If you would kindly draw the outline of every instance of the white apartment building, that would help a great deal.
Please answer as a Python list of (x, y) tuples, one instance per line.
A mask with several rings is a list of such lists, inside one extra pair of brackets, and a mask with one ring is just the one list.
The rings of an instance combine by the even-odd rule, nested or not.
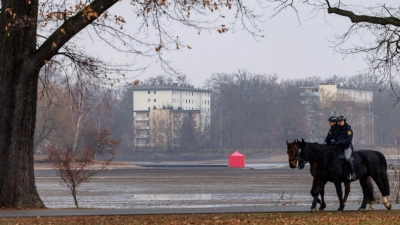
[(135, 134), (135, 140), (136, 146), (151, 146), (151, 131), (150, 127), (152, 116), (156, 115), (160, 115), (160, 113), (152, 113), (152, 111), (159, 110), (168, 110), (170, 111), (169, 115), (177, 120), (188, 113), (193, 114), (200, 114), (195, 117), (200, 117), (198, 124), (195, 125), (201, 129), (210, 125), (210, 97), (211, 91), (203, 89), (199, 89), (189, 85), (182, 85), (175, 83), (171, 84), (144, 86), (138, 86), (133, 89), (133, 123)]

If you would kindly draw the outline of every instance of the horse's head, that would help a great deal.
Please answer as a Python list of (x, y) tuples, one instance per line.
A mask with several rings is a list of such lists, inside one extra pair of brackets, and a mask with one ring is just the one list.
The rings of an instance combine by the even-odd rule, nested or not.
[(299, 142), (299, 146), (300, 152), (298, 158), (298, 165), (300, 169), (303, 169), (306, 163), (310, 160), (311, 154), (310, 150), (306, 142), (305, 142), (303, 138), (301, 142)]
[(297, 140), (295, 140), (291, 143), (290, 144), (287, 140), (286, 142), (287, 146), (287, 151), (289, 163), (289, 166), (292, 168), (296, 168), (297, 164), (297, 161), (299, 153), (299, 141)]

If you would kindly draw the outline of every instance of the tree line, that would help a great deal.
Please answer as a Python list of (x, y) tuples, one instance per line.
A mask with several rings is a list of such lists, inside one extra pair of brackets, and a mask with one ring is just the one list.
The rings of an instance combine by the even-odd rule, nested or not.
[[(38, 88), (44, 93), (38, 96), (38, 109), (34, 148), (36, 154), (46, 154), (44, 147), (50, 143), (59, 147), (78, 149), (92, 142), (105, 130), (116, 140), (120, 140), (119, 152), (168, 150), (173, 151), (205, 151), (223, 149), (267, 149), (282, 148), (286, 140), (303, 138), (322, 142), (329, 128), (327, 118), (332, 115), (345, 115), (349, 124), (354, 128), (354, 145), (396, 145), (400, 136), (399, 124), (400, 118), (399, 108), (395, 106), (396, 98), (392, 96), (390, 90), (380, 90), (380, 86), (371, 78), (363, 76), (332, 76), (327, 78), (313, 77), (294, 79), (282, 79), (276, 74), (257, 74), (246, 71), (239, 71), (235, 73), (216, 73), (206, 80), (203, 87), (212, 91), (211, 102), (210, 123), (197, 130), (192, 118), (185, 118), (175, 134), (179, 136), (179, 143), (174, 142), (168, 135), (172, 128), (163, 126), (163, 118), (154, 117), (152, 122), (156, 128), (152, 137), (167, 134), (166, 139), (158, 143), (159, 147), (163, 145), (168, 148), (140, 148), (134, 144), (133, 109), (133, 90), (139, 85), (150, 85), (156, 83), (164, 83), (179, 82), (183, 84), (191, 84), (187, 77), (173, 78), (169, 76), (150, 77), (138, 83), (112, 88), (95, 84), (87, 85), (83, 88), (75, 83), (58, 80), (51, 85), (51, 89)], [(361, 89), (373, 91), (373, 102), (367, 104), (359, 103), (346, 99), (333, 99), (334, 96), (324, 96), (325, 101), (332, 103), (311, 114), (305, 109), (304, 99), (300, 94), (302, 87), (316, 87), (321, 84), (340, 84), (352, 85)], [(320, 90), (319, 95), (328, 95)], [(321, 101), (320, 105), (327, 104)]]

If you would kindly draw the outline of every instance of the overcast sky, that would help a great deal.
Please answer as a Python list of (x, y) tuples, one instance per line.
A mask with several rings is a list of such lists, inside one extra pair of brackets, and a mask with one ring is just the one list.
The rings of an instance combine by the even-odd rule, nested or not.
[[(301, 25), (292, 11), (285, 11), (273, 18), (265, 17), (266, 21), (261, 24), (260, 28), (264, 30), (265, 37), (257, 42), (248, 32), (241, 30), (236, 30), (234, 34), (230, 31), (226, 34), (211, 33), (203, 32), (199, 36), (195, 30), (179, 26), (175, 32), (184, 42), (192, 47), (176, 53), (164, 53), (165, 57), (173, 62), (173, 66), (188, 76), (192, 84), (198, 87), (214, 73), (232, 73), (242, 69), (253, 73), (270, 74), (276, 73), (280, 78), (305, 78), (311, 76), (318, 76), (325, 78), (334, 75), (349, 76), (358, 74), (362, 69), (366, 67), (361, 55), (352, 57), (345, 57), (339, 53), (335, 53), (330, 40), (334, 40), (334, 35), (343, 34), (351, 23), (347, 18), (326, 14), (327, 21), (322, 13), (313, 18), (309, 13), (310, 9), (300, 4), (298, 6)], [(140, 78), (144, 79), (149, 76), (156, 76), (164, 73), (155, 62)], [(398, 5), (397, 0), (383, 1), (387, 4)], [(366, 4), (382, 3), (382, 1), (368, 0)], [(125, 56), (121, 54), (113, 56), (114, 60)], [(266, 15), (270, 15), (272, 8), (266, 11)], [(114, 10), (121, 10), (117, 6)]]

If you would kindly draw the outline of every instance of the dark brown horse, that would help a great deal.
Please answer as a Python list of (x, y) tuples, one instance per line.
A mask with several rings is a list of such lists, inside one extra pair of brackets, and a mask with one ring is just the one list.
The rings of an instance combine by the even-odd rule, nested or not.
[[(286, 140), (287, 148), (287, 152), (289, 160), (289, 164), (290, 168), (296, 168), (300, 149), (298, 140), (294, 140), (294, 141), (290, 143)], [(316, 173), (317, 175), (317, 164), (314, 160), (308, 163), (310, 163), (310, 172), (313, 177), (312, 187), (311, 188), (310, 193), (314, 198), (314, 194), (317, 186)], [(320, 210), (325, 210), (326, 206), (324, 199), (324, 188), (325, 184), (321, 188), (320, 193), (321, 197), (322, 198), (317, 200), (318, 204), (320, 204)], [(345, 204), (346, 203), (348, 196), (350, 192), (350, 182), (344, 182), (345, 191), (343, 200)], [(372, 185), (369, 178), (367, 178), (367, 182), (368, 186), (372, 189)], [(369, 201), (370, 205), (369, 209), (371, 210), (374, 209), (373, 205), (373, 201)]]
[[(303, 140), (299, 143), (300, 151), (298, 158), (298, 165), (299, 169), (303, 169), (306, 162), (315, 161), (318, 165), (317, 173), (316, 177), (317, 181), (317, 185), (312, 204), (311, 209), (314, 213), (316, 209), (317, 200), (321, 190), (328, 181), (334, 183), (339, 201), (339, 206), (338, 211), (343, 211), (345, 206), (343, 198), (341, 183), (349, 181), (348, 180), (349, 169), (346, 161), (339, 158), (339, 152), (336, 146), (329, 146), (312, 142), (306, 142)], [(382, 195), (382, 201), (385, 207), (389, 210), (391, 209), (391, 204), (388, 199), (390, 192), (390, 186), (387, 171), (387, 162), (385, 157), (381, 152), (373, 150), (358, 150), (351, 153), (354, 160), (356, 177), (358, 179), (363, 191), (363, 199), (359, 211), (365, 210), (368, 201), (373, 201), (374, 198), (372, 186), (369, 186), (367, 180), (370, 176), (374, 181)]]

